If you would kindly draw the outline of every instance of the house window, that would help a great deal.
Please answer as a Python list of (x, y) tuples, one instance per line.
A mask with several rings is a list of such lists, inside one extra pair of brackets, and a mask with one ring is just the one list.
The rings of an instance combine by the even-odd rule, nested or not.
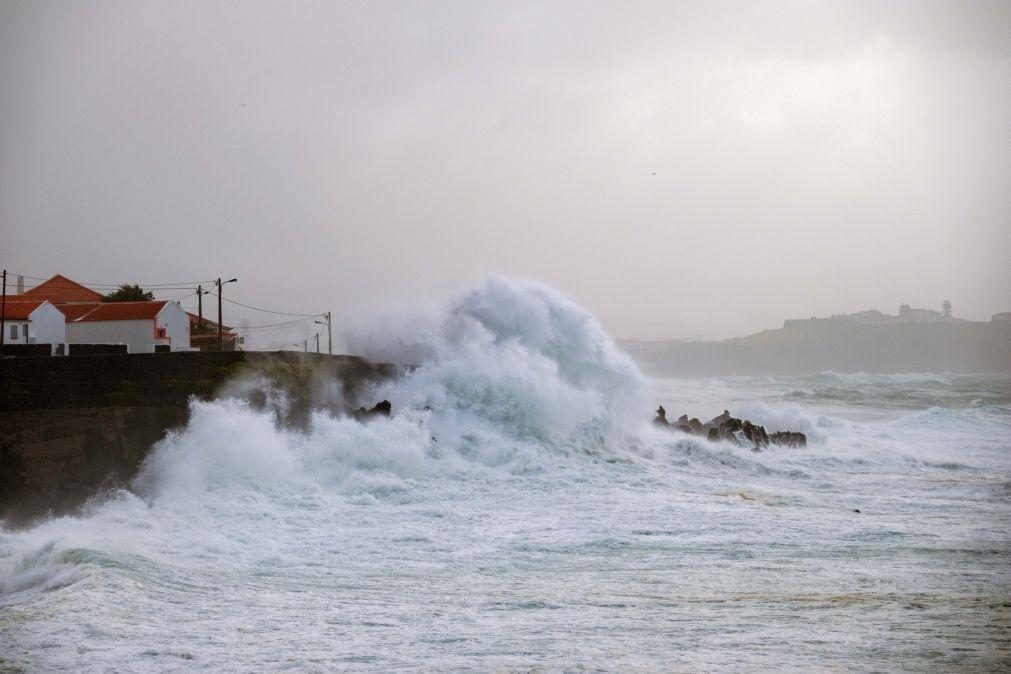
[(14, 340), (18, 339), (19, 335), (19, 326), (16, 324), (10, 324), (10, 340)]
[(159, 338), (166, 338), (167, 336), (167, 328), (163, 327), (160, 327), (156, 328), (156, 337)]

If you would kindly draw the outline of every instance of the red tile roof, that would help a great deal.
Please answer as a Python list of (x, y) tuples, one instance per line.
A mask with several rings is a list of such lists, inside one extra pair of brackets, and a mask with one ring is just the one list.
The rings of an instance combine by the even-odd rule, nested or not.
[(37, 286), (25, 292), (21, 297), (34, 299), (47, 300), (64, 303), (69, 302), (99, 302), (103, 298), (102, 294), (97, 292), (58, 274)]
[[(137, 320), (154, 319), (157, 315), (168, 302), (166, 299), (159, 301), (129, 302), (111, 302), (95, 304), (92, 310), (71, 320), (77, 322), (100, 321)], [(75, 304), (57, 306), (63, 311), (68, 310), (76, 315)]]
[(43, 299), (26, 300), (17, 295), (12, 298), (8, 298), (5, 303), (3, 312), (5, 320), (27, 320), (32, 312), (47, 301)]
[[(197, 315), (190, 312), (185, 312), (188, 314), (191, 327), (202, 323), (203, 325), (212, 326), (216, 331), (218, 323), (205, 317), (202, 318)], [(232, 329), (231, 326), (223, 325), (223, 330), (228, 331)]]
[(74, 321), (96, 309), (101, 304), (96, 302), (90, 302), (88, 303), (60, 304), (56, 304), (56, 308), (60, 310), (65, 316), (67, 322)]

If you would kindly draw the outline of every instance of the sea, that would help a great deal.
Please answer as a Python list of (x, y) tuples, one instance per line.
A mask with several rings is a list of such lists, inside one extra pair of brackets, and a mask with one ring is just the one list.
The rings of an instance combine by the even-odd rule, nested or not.
[[(1007, 671), (1011, 666), (1011, 376), (939, 373), (875, 374), (825, 372), (799, 377), (650, 378), (617, 347), (595, 318), (558, 290), (529, 281), (496, 277), (450, 298), (366, 321), (346, 334), (349, 351), (411, 367), (362, 394), (362, 404), (389, 399), (393, 415), (364, 421), (320, 409), (305, 428), (283, 425), (283, 391), (264, 409), (235, 396), (192, 404), (190, 422), (153, 447), (135, 482), (99, 495), (81, 511), (19, 528), (0, 524), (0, 672), (520, 671), (524, 672)], [(656, 405), (705, 420), (726, 411), (776, 430), (802, 431), (809, 438), (806, 448), (769, 447), (760, 451), (672, 432), (651, 423)]]

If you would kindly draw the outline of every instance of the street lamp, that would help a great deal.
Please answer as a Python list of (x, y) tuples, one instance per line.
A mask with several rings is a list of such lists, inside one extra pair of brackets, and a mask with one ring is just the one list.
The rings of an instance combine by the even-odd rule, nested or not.
[(331, 316), (330, 312), (326, 312), (324, 316), (326, 320), (322, 321), (316, 320), (315, 324), (326, 325), (328, 330), (328, 353), (332, 356), (332, 339), (331, 320)]
[(223, 285), (228, 283), (237, 282), (237, 277), (223, 282), (219, 276), (215, 283), (218, 289), (218, 350), (223, 352), (223, 334), (222, 311), (222, 289)]

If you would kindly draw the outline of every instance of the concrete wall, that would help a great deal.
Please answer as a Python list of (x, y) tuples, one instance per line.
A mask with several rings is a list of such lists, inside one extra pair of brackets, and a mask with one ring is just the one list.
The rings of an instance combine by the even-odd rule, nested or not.
[(153, 353), (155, 340), (155, 319), (144, 319), (142, 320), (108, 321), (94, 321), (72, 322), (67, 323), (67, 343), (98, 344), (126, 344), (130, 353)]
[[(252, 382), (267, 380), (289, 393), (291, 405), (282, 423), (304, 426), (313, 409), (326, 408), (337, 414), (361, 404), (371, 407), (377, 400), (358, 397), (367, 394), (370, 383), (395, 375), (396, 368), (352, 357), (296, 353), (200, 352), (0, 359), (0, 519), (20, 523), (47, 512), (69, 512), (100, 489), (129, 482), (151, 446), (169, 430), (186, 422), (190, 397), (209, 398), (227, 387), (257, 406), (266, 403), (265, 390)], [(228, 387), (236, 379), (247, 381), (251, 386)]]
[(29, 344), (34, 338), (34, 343), (41, 344), (51, 344), (54, 352), (58, 344), (66, 343), (65, 315), (50, 303), (46, 302), (29, 315), (30, 324), (28, 328)]

